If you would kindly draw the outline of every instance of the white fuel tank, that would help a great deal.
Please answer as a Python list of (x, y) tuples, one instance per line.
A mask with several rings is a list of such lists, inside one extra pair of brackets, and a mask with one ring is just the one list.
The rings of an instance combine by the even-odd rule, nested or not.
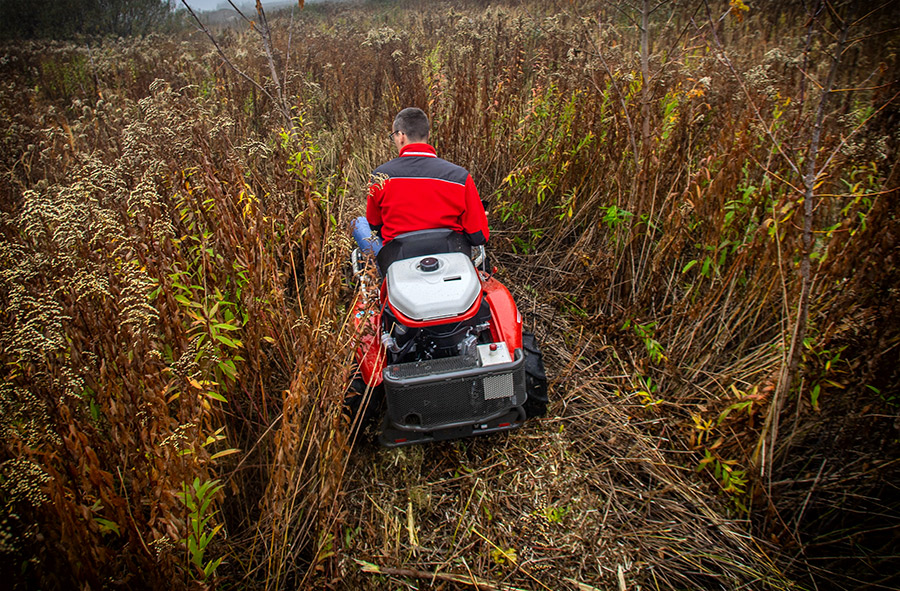
[(469, 257), (462, 253), (442, 253), (394, 261), (387, 270), (387, 295), (392, 306), (398, 311), (409, 318), (420, 321), (430, 321), (457, 316), (468, 310), (481, 295), (482, 289), (480, 278)]

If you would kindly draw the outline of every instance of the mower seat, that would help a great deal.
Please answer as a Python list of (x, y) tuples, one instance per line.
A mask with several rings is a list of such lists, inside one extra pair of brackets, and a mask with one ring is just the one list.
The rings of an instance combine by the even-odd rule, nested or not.
[(386, 276), (388, 268), (394, 261), (433, 254), (459, 252), (471, 257), (471, 245), (467, 237), (460, 233), (447, 228), (436, 228), (405, 233), (397, 236), (382, 247), (376, 257), (378, 268), (382, 276)]

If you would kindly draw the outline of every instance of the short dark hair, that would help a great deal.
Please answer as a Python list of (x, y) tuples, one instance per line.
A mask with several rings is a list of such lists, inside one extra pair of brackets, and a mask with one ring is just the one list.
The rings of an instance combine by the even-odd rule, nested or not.
[(423, 110), (413, 107), (409, 107), (400, 111), (396, 116), (393, 122), (393, 131), (401, 131), (413, 142), (418, 142), (427, 141), (429, 134), (429, 121), (427, 116)]

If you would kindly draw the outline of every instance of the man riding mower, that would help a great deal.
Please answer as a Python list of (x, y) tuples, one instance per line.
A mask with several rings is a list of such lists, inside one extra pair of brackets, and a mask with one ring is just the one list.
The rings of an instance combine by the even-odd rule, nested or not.
[[(546, 413), (547, 385), (540, 352), (533, 335), (522, 330), (522, 318), (508, 289), (493, 277), (486, 264), (483, 247), (489, 236), (485, 211), (468, 171), (437, 157), (434, 148), (427, 143), (428, 119), (420, 109), (404, 109), (395, 118), (391, 135), (400, 156), (375, 169), (369, 189), (366, 217), (356, 221), (353, 233), (360, 247), (354, 251), (353, 270), (361, 290), (354, 317), (361, 339), (356, 355), (360, 375), (353, 381), (347, 407), (371, 414), (379, 398), (386, 402), (379, 438), (383, 445), (394, 446), (471, 436), (516, 428), (527, 418)], [(375, 253), (378, 270), (383, 280), (375, 293), (365, 271), (363, 252)], [(384, 242), (373, 236), (372, 227), (379, 231)], [(479, 256), (473, 261), (473, 245)]]

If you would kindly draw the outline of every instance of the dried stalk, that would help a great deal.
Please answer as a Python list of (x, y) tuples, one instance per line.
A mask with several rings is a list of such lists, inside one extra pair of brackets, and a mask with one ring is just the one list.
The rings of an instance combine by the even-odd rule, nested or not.
[[(229, 68), (252, 85), (273, 103), (285, 121), (287, 127), (292, 129), (293, 123), (290, 113), (283, 99), (283, 89), (274, 67), (274, 62), (269, 42), (267, 26), (262, 32), (254, 24), (253, 27), (262, 37), (269, 64), (278, 93), (278, 98), (272, 96), (266, 88), (261, 85), (246, 73), (235, 65), (228, 57), (208, 28), (202, 22), (190, 6), (186, 0), (180, 0), (192, 16), (199, 30), (203, 32), (214, 46), (222, 59)], [(235, 10), (246, 20), (250, 21), (235, 6)], [(262, 11), (258, 1), (258, 10)]]

